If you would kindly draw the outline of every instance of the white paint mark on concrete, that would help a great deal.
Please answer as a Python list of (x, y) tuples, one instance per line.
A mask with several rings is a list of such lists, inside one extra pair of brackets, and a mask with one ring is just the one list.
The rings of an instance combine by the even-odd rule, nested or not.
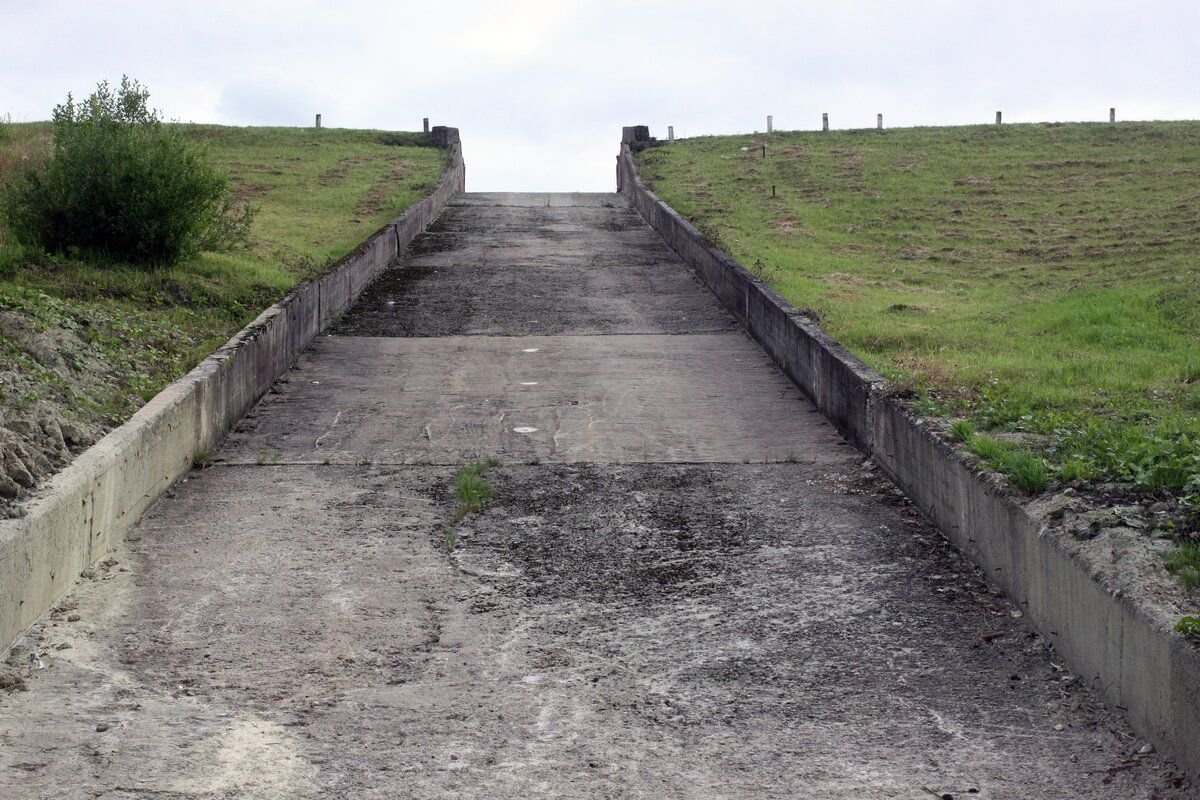
[(517, 427), (513, 428), (514, 432), (524, 434), (528, 434), (536, 432), (538, 430), (536, 427), (522, 426)]

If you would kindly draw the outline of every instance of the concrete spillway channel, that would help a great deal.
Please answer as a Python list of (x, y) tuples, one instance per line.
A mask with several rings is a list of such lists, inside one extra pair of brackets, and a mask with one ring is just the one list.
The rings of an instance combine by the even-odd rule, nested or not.
[[(48, 667), (0, 705), (0, 797), (342, 797), (1147, 798), (1179, 795), (1173, 768), (1141, 744), (1080, 678), (1062, 666), (1016, 609), (977, 576), (813, 409), (620, 195), (462, 195), (240, 424), (209, 469), (196, 470), (147, 514), (122, 552), (80, 588), (29, 639)], [(489, 505), (448, 528), (457, 465), (491, 456), (504, 462), (486, 475), (495, 492)]]

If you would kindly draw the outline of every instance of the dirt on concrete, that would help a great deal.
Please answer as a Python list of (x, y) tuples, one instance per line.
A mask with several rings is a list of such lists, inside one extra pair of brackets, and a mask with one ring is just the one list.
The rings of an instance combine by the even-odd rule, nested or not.
[(848, 449), (838, 467), (818, 470), (806, 465), (551, 465), (500, 467), (489, 472), (495, 501), (456, 525), (453, 551), (447, 547), (453, 468), (219, 467), (197, 473), (143, 522), (127, 554), (100, 570), (13, 655), (29, 691), (0, 695), (0, 795), (16, 797), (675, 797), (1034, 797), (1163, 798), (1188, 796), (1187, 784), (1103, 705), (1084, 679), (1064, 668), (1025, 620)]

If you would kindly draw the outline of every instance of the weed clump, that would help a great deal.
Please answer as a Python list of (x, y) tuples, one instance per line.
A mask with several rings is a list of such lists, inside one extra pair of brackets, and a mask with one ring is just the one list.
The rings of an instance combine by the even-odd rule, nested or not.
[(1015, 450), (995, 439), (981, 434), (971, 434), (966, 441), (969, 450), (1006, 476), (1013, 485), (1027, 494), (1035, 494), (1045, 490), (1049, 482), (1049, 475), (1045, 462), (1040, 456), (1025, 450)]
[(949, 431), (950, 436), (953, 440), (964, 443), (968, 442), (974, 434), (974, 427), (969, 420), (961, 419), (957, 419), (951, 425)]
[(1018, 451), (1009, 454), (1002, 465), (1002, 470), (1017, 487), (1028, 494), (1035, 494), (1044, 490), (1048, 484), (1048, 476), (1044, 460), (1035, 454), (1025, 451)]
[(103, 81), (87, 99), (77, 102), (70, 96), (53, 111), (54, 148), (48, 157), (23, 171), (4, 190), (0, 206), (10, 231), (22, 242), (56, 254), (79, 256), (98, 262), (124, 262), (150, 267), (166, 267), (204, 251), (229, 250), (245, 242), (253, 212), (248, 206), (235, 207), (228, 176), (208, 162), (205, 152), (187, 139), (177, 128), (163, 123), (158, 112), (148, 107), (149, 91), (125, 76), (116, 91)]
[(493, 467), (499, 466), (501, 462), (493, 457), (482, 461), (469, 463), (459, 470), (455, 476), (455, 484), (451, 494), (459, 502), (451, 518), (452, 523), (456, 523), (470, 513), (481, 510), (491, 498), (493, 489), (483, 476)]

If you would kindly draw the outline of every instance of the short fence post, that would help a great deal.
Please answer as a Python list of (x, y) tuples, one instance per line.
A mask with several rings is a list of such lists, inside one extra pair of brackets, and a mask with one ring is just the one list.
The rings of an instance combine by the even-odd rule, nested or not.
[(827, 132), (829, 129), (829, 124), (828, 113), (822, 113), (822, 131)]
[(315, 116), (315, 128), (320, 129), (322, 126), (322, 116), (319, 112)]
[(767, 119), (767, 134), (771, 133), (773, 130), (773, 116), (768, 114)]
[(996, 111), (995, 118), (995, 125), (1002, 125), (1002, 115), (1001, 111)]
[(883, 130), (883, 116), (880, 112), (877, 116), (877, 130)]
[(668, 141), (674, 141), (674, 131), (673, 126), (668, 125)]
[(1109, 123), (1115, 123), (1116, 119), (1115, 107), (1111, 107), (1109, 115)]
[(430, 133), (430, 123), (429, 118), (423, 118), (423, 130), (425, 134)]

